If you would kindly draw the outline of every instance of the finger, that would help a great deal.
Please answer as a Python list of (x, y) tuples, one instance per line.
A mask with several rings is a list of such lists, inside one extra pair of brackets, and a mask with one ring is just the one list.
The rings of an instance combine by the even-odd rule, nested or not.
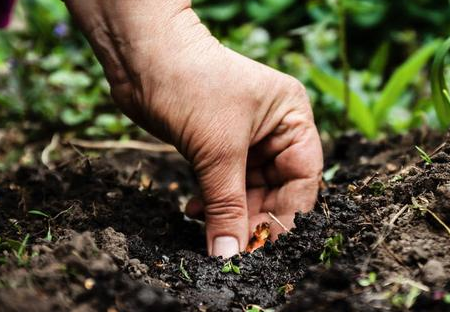
[(285, 182), (277, 191), (270, 192), (266, 197), (265, 204), (262, 210), (267, 211), (275, 209), (276, 215), (280, 216), (288, 221), (293, 219), (296, 212), (306, 213), (314, 207), (321, 177), (323, 163), (321, 146), (319, 136), (314, 124), (310, 123), (311, 124), (301, 125), (297, 135), (294, 140), (292, 145), (275, 157), (274, 162), (279, 174)]
[(248, 240), (248, 227), (245, 180), (246, 152), (241, 151), (225, 152), (221, 155), (215, 155), (209, 158), (205, 155), (201, 159), (204, 161), (196, 166), (205, 206), (205, 214), (206, 232), (209, 254), (216, 256), (230, 257), (242, 250), (246, 247)]
[(284, 178), (280, 175), (280, 171), (276, 167), (273, 161), (267, 163), (261, 167), (253, 168), (249, 168), (247, 171), (246, 182), (247, 188), (264, 187), (271, 187), (280, 186), (284, 182)]
[(247, 199), (247, 207), (249, 218), (254, 215), (259, 214), (262, 206), (263, 206), (264, 200), (268, 191), (266, 187), (259, 187), (261, 188), (257, 188), (247, 189), (246, 193)]
[(195, 196), (190, 199), (186, 205), (185, 209), (185, 213), (188, 217), (193, 218), (202, 218), (203, 216), (204, 210), (204, 206), (203, 202), (200, 197)]
[(295, 137), (296, 129), (289, 124), (289, 120), (283, 120), (283, 122), (274, 129), (274, 131), (260, 142), (250, 148), (249, 152), (247, 166), (251, 168), (261, 167), (272, 159), (282, 151), (286, 149), (291, 143), (294, 137)]

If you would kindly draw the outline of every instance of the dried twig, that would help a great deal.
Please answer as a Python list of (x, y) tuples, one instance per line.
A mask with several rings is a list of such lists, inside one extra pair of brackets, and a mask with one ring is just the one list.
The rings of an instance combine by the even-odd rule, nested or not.
[(322, 206), (323, 212), (326, 218), (328, 223), (330, 223), (330, 215), (331, 215), (327, 201), (325, 196), (321, 196), (321, 197), (323, 200), (324, 201), (320, 204), (321, 208)]
[(171, 153), (176, 151), (175, 147), (167, 144), (159, 143), (151, 143), (133, 140), (125, 141), (115, 141), (111, 140), (101, 141), (90, 141), (78, 139), (72, 139), (66, 142), (75, 146), (92, 149), (131, 149), (147, 151), (152, 152)]
[(372, 245), (372, 250), (375, 250), (379, 245), (383, 243), (394, 227), (396, 221), (404, 212), (408, 207), (408, 205), (405, 205), (394, 215), (383, 232), (379, 237), (375, 244)]
[(372, 174), (368, 180), (364, 182), (361, 186), (357, 187), (356, 192), (357, 193), (359, 193), (366, 188), (375, 177), (379, 175), (379, 174), (380, 173), (376, 172)]
[(277, 217), (270, 212), (267, 212), (268, 215), (279, 225), (283, 228), (283, 230), (287, 232), (288, 233), (292, 234), (292, 232), (282, 223), (281, 222)]

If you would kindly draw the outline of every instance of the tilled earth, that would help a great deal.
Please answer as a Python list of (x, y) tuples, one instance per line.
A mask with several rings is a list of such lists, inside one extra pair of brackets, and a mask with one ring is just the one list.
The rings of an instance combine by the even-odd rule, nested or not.
[[(187, 219), (179, 209), (186, 196), (195, 191), (195, 182), (186, 164), (176, 155), (151, 155), (140, 152), (108, 152), (96, 159), (74, 154), (49, 169), (45, 165), (21, 166), (0, 175), (0, 311), (240, 311), (261, 309), (283, 311), (450, 311), (450, 209), (450, 144), (445, 136), (417, 133), (369, 144), (357, 136), (347, 136), (337, 141), (328, 152), (327, 169), (339, 164), (334, 175), (328, 172), (314, 211), (306, 215), (296, 215), (296, 227), (274, 243), (269, 242), (252, 254), (244, 253), (231, 259), (240, 272), (221, 272), (227, 260), (206, 256), (202, 222)], [(428, 164), (419, 157), (414, 145), (422, 146), (431, 155), (432, 163)]]

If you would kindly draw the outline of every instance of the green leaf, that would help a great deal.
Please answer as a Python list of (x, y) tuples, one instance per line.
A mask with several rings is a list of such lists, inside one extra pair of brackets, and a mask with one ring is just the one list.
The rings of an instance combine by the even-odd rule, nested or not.
[(188, 273), (184, 267), (184, 258), (182, 258), (180, 264), (179, 268), (183, 278), (184, 279), (190, 282), (192, 282), (192, 280)]
[(4, 239), (0, 246), (1, 246), (0, 250), (6, 249), (10, 249), (9, 248), (16, 251), (16, 253), (19, 249), (21, 245), (21, 242), (16, 240), (10, 239)]
[(224, 3), (218, 4), (197, 8), (194, 9), (199, 15), (200, 17), (217, 21), (227, 21), (231, 19), (237, 15), (240, 11), (241, 7), (239, 3)]
[(249, 15), (254, 21), (259, 22), (265, 22), (277, 16), (295, 2), (295, 0), (253, 0), (249, 1), (246, 1), (246, 10)]
[(62, 69), (64, 70), (59, 70), (53, 73), (49, 76), (48, 81), (51, 85), (62, 87), (85, 88), (92, 84), (92, 79), (86, 74), (82, 72), (78, 72), (66, 70)]
[[(358, 94), (350, 90), (350, 104), (347, 109), (349, 118), (362, 133), (369, 138), (374, 138), (377, 134), (377, 126), (373, 118), (373, 116), (370, 110), (365, 104)], [(314, 84), (323, 92), (333, 97), (342, 103), (344, 103), (344, 91), (345, 85), (341, 80), (325, 72), (316, 66), (312, 65), (310, 68), (310, 77)]]
[(376, 273), (374, 272), (370, 272), (367, 278), (363, 278), (358, 280), (358, 284), (363, 287), (366, 287), (375, 284), (377, 277)]
[(450, 37), (440, 46), (436, 53), (433, 63), (431, 71), (431, 86), (432, 90), (433, 102), (437, 115), (437, 116), (442, 128), (445, 129), (450, 125), (450, 99), (445, 95), (449, 93), (447, 85), (444, 74), (445, 64), (445, 59), (447, 54), (450, 50)]
[(418, 151), (419, 155), (422, 159), (424, 161), (428, 164), (432, 164), (432, 160), (430, 156), (422, 149), (418, 146), (415, 146), (416, 150)]
[(443, 299), (444, 302), (448, 304), (450, 304), (450, 293), (449, 293), (445, 294), (445, 295)]
[(231, 266), (229, 262), (227, 262), (223, 267), (221, 271), (223, 273), (229, 273), (231, 270)]
[(27, 212), (29, 213), (27, 214), (30, 214), (42, 216), (46, 218), (50, 218), (50, 215), (47, 214), (41, 211), (37, 210), (31, 210)]
[(323, 173), (323, 177), (324, 181), (328, 182), (332, 180), (334, 177), (336, 173), (340, 168), (340, 165), (338, 164), (336, 164), (334, 165)]
[(20, 260), (21, 260), (28, 242), (30, 236), (31, 235), (27, 234), (22, 242), (21, 242), (20, 246), (17, 251), (17, 255), (19, 259)]
[(389, 54), (390, 48), (390, 46), (389, 42), (385, 41), (379, 47), (376, 51), (372, 58), (370, 62), (369, 69), (369, 71), (380, 76), (382, 76), (385, 70)]
[(78, 125), (92, 118), (93, 111), (90, 109), (77, 110), (70, 108), (68, 108), (63, 110), (60, 116), (61, 119), (64, 123), (65, 124), (69, 126), (73, 126)]
[(413, 306), (416, 301), (417, 297), (421, 294), (421, 290), (420, 289), (416, 287), (412, 287), (406, 296), (404, 304), (407, 309), (409, 309)]
[(239, 275), (240, 274), (241, 274), (239, 266), (235, 266), (237, 265), (232, 264), (232, 269), (234, 273)]
[(440, 43), (440, 40), (435, 40), (421, 48), (406, 60), (393, 74), (382, 91), (379, 100), (374, 105), (373, 112), (376, 124), (381, 124), (386, 117), (388, 110), (395, 105), (398, 99), (417, 76), (419, 72), (424, 66), (435, 51)]

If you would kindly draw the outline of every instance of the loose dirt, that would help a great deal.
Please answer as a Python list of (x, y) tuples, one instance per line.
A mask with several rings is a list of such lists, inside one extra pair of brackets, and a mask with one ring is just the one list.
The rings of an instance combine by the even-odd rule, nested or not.
[[(0, 247), (1, 251), (0, 282), (0, 311), (245, 311), (248, 304), (283, 311), (450, 311), (450, 239), (450, 235), (442, 224), (450, 225), (450, 144), (445, 136), (419, 133), (393, 138), (370, 144), (357, 136), (347, 136), (337, 141), (327, 152), (327, 169), (339, 163), (339, 169), (331, 180), (324, 183), (314, 211), (306, 215), (296, 214), (294, 229), (274, 243), (269, 242), (251, 254), (244, 253), (232, 259), (232, 264), (239, 267), (239, 272), (221, 272), (227, 260), (206, 256), (204, 230), (202, 223), (186, 218), (179, 208), (189, 194), (197, 192), (195, 180), (187, 165), (177, 155), (163, 156), (139, 152), (111, 152), (94, 159), (73, 154), (50, 170), (43, 165), (21, 166), (0, 175)], [(437, 147), (430, 164), (426, 164), (418, 155), (414, 145), (419, 145), (431, 153)], [(329, 238), (343, 237), (336, 254), (324, 247)], [(327, 265), (318, 260), (325, 249), (330, 256)]]

